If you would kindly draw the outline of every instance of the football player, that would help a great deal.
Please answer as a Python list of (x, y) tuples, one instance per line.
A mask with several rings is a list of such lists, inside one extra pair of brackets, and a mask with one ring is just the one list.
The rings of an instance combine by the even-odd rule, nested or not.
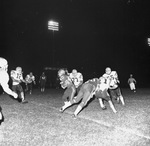
[[(64, 102), (64, 104), (65, 106), (68, 102), (73, 100), (76, 90), (74, 85), (70, 77), (69, 76), (68, 72), (65, 71), (67, 70), (61, 69), (58, 71), (58, 76), (60, 80), (60, 84), (63, 89), (65, 89), (64, 93), (63, 94), (62, 98)], [(60, 112), (62, 112), (62, 108), (61, 107)]]
[(45, 91), (45, 87), (47, 79), (47, 77), (44, 72), (43, 72), (41, 76), (40, 77), (39, 81), (40, 85), (40, 89), (42, 93), (43, 92)]
[(12, 88), (14, 92), (18, 94), (19, 98), (20, 101), (21, 99), (21, 103), (27, 103), (27, 101), (25, 99), (24, 92), (22, 87), (20, 83), (23, 82), (25, 83), (25, 79), (24, 81), (22, 73), (22, 68), (20, 67), (16, 67), (16, 70), (11, 70), (11, 74), (12, 84)]
[(108, 91), (112, 99), (113, 98), (117, 99), (118, 104), (121, 100), (122, 105), (125, 105), (124, 99), (121, 93), (121, 91), (119, 85), (120, 81), (119, 81), (117, 72), (115, 71), (111, 71), (111, 68), (109, 67), (108, 66), (105, 70), (105, 74), (103, 74), (103, 76), (106, 80), (106, 83), (109, 84), (109, 89)]
[[(0, 58), (0, 84), (4, 91), (5, 92), (9, 95), (14, 96), (12, 97), (16, 98), (19, 96), (9, 88), (9, 83), (8, 85), (9, 80), (9, 76), (7, 72), (8, 70), (8, 64), (7, 60), (1, 57)], [(4, 119), (2, 112), (2, 108), (0, 106), (0, 124)]]
[(118, 113), (117, 112), (112, 102), (112, 100), (109, 94), (108, 93), (109, 84), (107, 84), (104, 77), (101, 77), (99, 78), (100, 82), (98, 85), (98, 87), (95, 93), (95, 97), (99, 100), (100, 105), (102, 109), (106, 109), (106, 107), (103, 102), (103, 100), (107, 101), (108, 102), (110, 107), (113, 111), (114, 113)]
[(26, 77), (25, 79), (26, 83), (26, 91), (29, 91), (29, 94), (32, 94), (33, 84), (35, 85), (36, 84), (35, 79), (35, 77), (31, 71)]
[(61, 109), (60, 111), (63, 112), (64, 110), (72, 105), (77, 103), (80, 102), (80, 103), (77, 107), (73, 115), (73, 117), (75, 117), (76, 118), (80, 111), (87, 105), (88, 101), (92, 98), (96, 91), (99, 83), (99, 79), (98, 78), (94, 78), (90, 80), (89, 80), (82, 84), (82, 85), (76, 97), (74, 97), (74, 99), (65, 103), (65, 104)]
[(130, 74), (130, 78), (128, 79), (128, 83), (131, 91), (137, 92), (136, 91), (136, 87), (135, 86), (136, 82), (135, 77), (134, 79), (132, 74)]
[(78, 73), (76, 69), (73, 69), (71, 73), (69, 75), (77, 90), (77, 93), (79, 91), (81, 86), (83, 83), (83, 76), (79, 71)]

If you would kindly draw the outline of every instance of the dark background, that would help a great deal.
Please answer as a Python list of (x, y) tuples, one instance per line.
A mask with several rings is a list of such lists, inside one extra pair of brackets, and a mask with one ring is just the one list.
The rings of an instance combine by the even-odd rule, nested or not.
[[(106, 67), (108, 66), (117, 71), (121, 82), (121, 86), (127, 86), (127, 80), (131, 72), (136, 79), (138, 87), (150, 87), (150, 62), (150, 48), (147, 43), (147, 38), (150, 37), (150, 0), (1, 0), (1, 31), (0, 56), (5, 57), (9, 63), (9, 70), (13, 69), (17, 66), (22, 66), (25, 75), (26, 74), (31, 71), (38, 77), (46, 66), (51, 67), (67, 67), (70, 73), (74, 68), (83, 74), (85, 80), (95, 77), (100, 77), (104, 72)], [(59, 32), (54, 32), (48, 29), (48, 21), (52, 19), (59, 22)]]

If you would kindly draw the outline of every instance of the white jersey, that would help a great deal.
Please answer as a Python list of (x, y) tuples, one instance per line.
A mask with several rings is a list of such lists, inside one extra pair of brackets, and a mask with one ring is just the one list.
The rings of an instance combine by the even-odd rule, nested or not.
[(6, 70), (0, 70), (0, 84), (5, 92), (10, 95), (14, 97), (15, 98), (19, 97), (18, 96), (17, 94), (10, 89), (8, 84), (9, 80), (9, 76)]
[(8, 84), (9, 80), (9, 76), (7, 72), (8, 71), (2, 70), (4, 71), (0, 71), (0, 83), (3, 87), (3, 85)]
[(105, 83), (102, 83), (98, 84), (98, 88), (97, 91), (102, 90), (100, 91), (108, 90), (109, 86), (109, 85)]
[(70, 72), (69, 76), (77, 89), (83, 82), (83, 75), (82, 74), (78, 72), (78, 73), (75, 74), (71, 73)]
[(22, 73), (17, 72), (16, 70), (12, 70), (11, 73), (11, 77), (13, 82), (12, 83), (13, 85), (17, 85), (23, 81), (24, 80), (23, 77)]
[(32, 75), (33, 76), (27, 75), (25, 79), (27, 83), (30, 83), (35, 82), (35, 77)]
[(103, 74), (103, 76), (106, 80), (106, 84), (110, 85), (109, 86), (109, 89), (114, 89), (118, 87), (119, 79), (118, 81), (118, 76), (116, 71), (111, 71), (111, 73), (109, 74), (105, 74), (107, 73)]

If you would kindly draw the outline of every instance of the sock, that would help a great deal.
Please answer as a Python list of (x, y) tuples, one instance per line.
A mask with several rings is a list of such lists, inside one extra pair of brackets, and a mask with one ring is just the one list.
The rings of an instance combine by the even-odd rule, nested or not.
[(125, 104), (123, 96), (120, 96), (120, 99), (122, 103), (122, 105), (126, 105)]
[(69, 101), (67, 102), (63, 102), (66, 104), (61, 108), (64, 110), (70, 106), (71, 106), (71, 102)]
[(112, 102), (113, 101), (108, 101), (110, 106), (114, 113), (116, 113), (117, 112)]
[(81, 110), (83, 108), (79, 105), (75, 111), (74, 114), (76, 117), (77, 115)]
[(105, 108), (105, 104), (104, 106), (103, 102), (101, 98), (97, 99), (99, 100), (99, 105), (100, 103), (101, 108)]

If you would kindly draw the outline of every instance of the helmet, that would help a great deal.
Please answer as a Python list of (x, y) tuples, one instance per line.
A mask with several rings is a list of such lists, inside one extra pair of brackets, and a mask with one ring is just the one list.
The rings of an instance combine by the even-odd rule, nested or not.
[(130, 78), (131, 77), (134, 75), (130, 74)]
[(22, 68), (20, 67), (16, 67), (16, 71), (20, 73), (22, 73)]
[(74, 68), (72, 71), (73, 74), (76, 74), (77, 72), (76, 68), (75, 70)]
[(105, 78), (104, 77), (100, 77), (99, 80), (101, 83), (105, 83)]
[(60, 69), (58, 72), (58, 75), (59, 77), (65, 74), (66, 73), (64, 69)]
[(111, 72), (111, 68), (109, 67), (108, 66), (105, 70), (106, 74), (110, 74)]
[(0, 69), (5, 70), (7, 70), (8, 66), (8, 64), (7, 60), (1, 57), (0, 58)]

